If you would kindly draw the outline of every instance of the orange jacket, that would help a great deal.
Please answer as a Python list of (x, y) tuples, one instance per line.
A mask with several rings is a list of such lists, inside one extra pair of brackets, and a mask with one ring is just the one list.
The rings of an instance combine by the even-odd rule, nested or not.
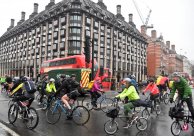
[(159, 85), (165, 85), (168, 81), (169, 79), (166, 77), (162, 77), (159, 83)]
[(154, 83), (155, 84), (149, 83), (143, 92), (146, 93), (144, 92), (150, 91), (152, 93), (150, 94), (156, 95), (154, 94), (159, 94), (159, 90), (156, 84)]

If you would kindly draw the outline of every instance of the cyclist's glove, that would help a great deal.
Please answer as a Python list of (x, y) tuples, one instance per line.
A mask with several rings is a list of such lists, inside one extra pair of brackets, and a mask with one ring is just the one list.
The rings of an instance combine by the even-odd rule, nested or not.
[(144, 91), (143, 93), (142, 91), (142, 95), (145, 95)]

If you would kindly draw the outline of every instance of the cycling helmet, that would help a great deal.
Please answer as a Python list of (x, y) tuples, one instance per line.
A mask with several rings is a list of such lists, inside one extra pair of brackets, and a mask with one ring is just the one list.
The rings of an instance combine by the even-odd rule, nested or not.
[(135, 79), (135, 75), (131, 75), (131, 78), (134, 79)]
[(48, 81), (52, 82), (55, 82), (55, 79), (52, 78)]
[(72, 79), (72, 77), (76, 77), (75, 73), (74, 75), (73, 73), (71, 76)]
[(129, 82), (131, 82), (131, 79), (130, 78), (126, 78), (122, 81)]
[(151, 78), (150, 77), (149, 82), (154, 82), (154, 80), (155, 79)]
[(178, 72), (174, 72), (172, 75), (172, 77), (181, 77), (181, 76)]
[(61, 78), (66, 78), (66, 75), (65, 74), (61, 74), (60, 77)]
[(27, 77), (23, 76), (21, 79), (22, 82), (24, 82), (28, 80)]

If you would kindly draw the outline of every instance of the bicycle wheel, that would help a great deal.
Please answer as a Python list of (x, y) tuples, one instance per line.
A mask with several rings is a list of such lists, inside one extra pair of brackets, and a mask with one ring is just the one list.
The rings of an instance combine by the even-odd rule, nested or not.
[(139, 113), (142, 111), (142, 107), (140, 106), (141, 107), (136, 107), (132, 110), (134, 110), (134, 112)]
[(148, 122), (146, 118), (142, 117), (141, 116), (138, 120), (137, 118), (136, 128), (141, 131), (142, 131), (146, 130), (148, 126)]
[(41, 95), (42, 94), (38, 93), (35, 98), (39, 103)]
[(89, 98), (84, 98), (82, 101), (82, 106), (86, 107), (89, 111), (93, 109), (93, 106), (91, 102), (91, 98), (87, 99)]
[(14, 103), (13, 99), (10, 99), (8, 103), (8, 107), (10, 107), (13, 103), (14, 105)]
[(18, 116), (18, 107), (14, 104), (12, 104), (9, 109), (8, 112), (8, 119), (11, 124), (13, 124), (16, 120)]
[(107, 113), (107, 111), (114, 107), (113, 100), (109, 98), (107, 98), (103, 99), (100, 103), (100, 109), (105, 113)]
[(169, 103), (169, 94), (167, 92), (163, 97), (164, 103), (167, 104)]
[(78, 125), (82, 125), (86, 124), (89, 120), (90, 116), (89, 110), (87, 108), (83, 106), (78, 106), (74, 108), (72, 112), (73, 121)]
[(26, 127), (30, 129), (32, 129), (36, 128), (39, 122), (39, 116), (37, 112), (33, 107), (29, 107), (27, 110), (27, 118), (26, 116), (27, 120), (25, 122)]
[(161, 107), (158, 102), (157, 104), (156, 102), (155, 108), (154, 108), (157, 115), (160, 115), (161, 113)]
[(57, 105), (53, 105), (55, 106), (50, 106), (46, 112), (46, 118), (48, 123), (50, 124), (54, 124), (58, 122), (61, 116), (61, 113)]
[(147, 120), (149, 118), (150, 114), (147, 108), (145, 108), (142, 112), (142, 117), (146, 118)]
[(43, 111), (44, 110), (45, 111), (48, 107), (48, 101), (46, 97), (43, 97), (41, 105), (40, 105)]
[(114, 120), (116, 119), (110, 119), (112, 120), (108, 120), (104, 125), (104, 129), (107, 134), (111, 135), (115, 134), (118, 130), (118, 123)]
[(179, 122), (178, 121), (174, 121), (171, 126), (171, 132), (174, 136), (178, 136), (181, 132), (181, 126)]

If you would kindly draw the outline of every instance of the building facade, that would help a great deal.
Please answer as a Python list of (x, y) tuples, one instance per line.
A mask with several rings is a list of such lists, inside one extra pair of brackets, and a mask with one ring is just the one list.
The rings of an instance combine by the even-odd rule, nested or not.
[(148, 75), (149, 76), (154, 77), (152, 76), (157, 76), (163, 74), (168, 74), (168, 58), (169, 50), (167, 44), (165, 44), (162, 36), (158, 37), (157, 38), (157, 34), (156, 30), (152, 30), (151, 33), (151, 37), (148, 37), (149, 41), (148, 39), (147, 55), (147, 59)]
[(96, 3), (89, 0), (64, 0), (56, 4), (54, 0), (50, 0), (50, 3), (46, 6), (44, 11), (38, 13), (38, 4), (34, 3), (34, 12), (30, 15), (29, 19), (25, 20), (25, 12), (22, 12), (21, 20), (14, 27), (14, 21), (12, 18), (10, 27), (7, 30), (0, 38), (0, 76), (7, 74), (14, 76), (26, 75), (35, 78), (39, 72), (42, 62), (46, 60), (73, 55), (84, 54), (85, 38), (87, 34), (93, 42), (94, 46), (94, 57), (100, 66), (110, 68), (115, 76), (120, 77), (124, 77), (130, 74), (134, 74), (137, 78), (137, 80), (141, 80), (145, 79), (147, 73), (146, 50), (147, 45), (146, 40), (136, 28), (135, 24), (133, 22), (133, 18), (132, 14), (129, 14), (129, 21), (126, 22), (121, 13), (121, 6), (117, 4), (117, 14), (115, 15), (107, 10), (106, 5), (100, 0)]

